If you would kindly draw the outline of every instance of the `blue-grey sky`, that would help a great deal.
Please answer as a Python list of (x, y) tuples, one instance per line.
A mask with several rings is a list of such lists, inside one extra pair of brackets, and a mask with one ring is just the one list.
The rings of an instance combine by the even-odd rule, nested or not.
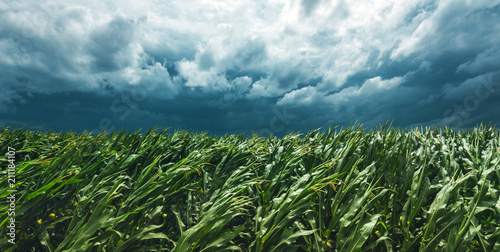
[(87, 130), (95, 132), (122, 128), (132, 131), (153, 127), (205, 131), (217, 134), (259, 131), (263, 135), (281, 135), (289, 131), (303, 131), (334, 125), (364, 124), (368, 128), (394, 119), (393, 125), (404, 127), (447, 125), (459, 129), (472, 127), (482, 122), (500, 125), (500, 0), (443, 0), (439, 1), (359, 0), (348, 1), (306, 0), (225, 1), (209, 0), (135, 1), (7, 0), (0, 3), (0, 127), (20, 126), (45, 130)]

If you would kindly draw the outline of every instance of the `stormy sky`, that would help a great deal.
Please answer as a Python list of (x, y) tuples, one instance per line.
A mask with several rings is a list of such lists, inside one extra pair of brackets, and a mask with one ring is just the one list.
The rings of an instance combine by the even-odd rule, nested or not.
[(0, 6), (0, 128), (8, 126), (57, 131), (94, 131), (122, 129), (133, 131), (154, 127), (189, 130), (217, 135), (257, 131), (264, 136), (323, 128), (333, 125), (347, 126), (358, 122), (369, 128), (394, 119), (393, 126), (407, 128), (422, 126), (450, 126), (457, 129), (471, 128), (481, 123), (500, 124), (500, 0), (384, 1), (268, 0), (260, 1), (173, 0), (169, 1), (74, 1), (70, 0), (24, 1), (2, 0)]

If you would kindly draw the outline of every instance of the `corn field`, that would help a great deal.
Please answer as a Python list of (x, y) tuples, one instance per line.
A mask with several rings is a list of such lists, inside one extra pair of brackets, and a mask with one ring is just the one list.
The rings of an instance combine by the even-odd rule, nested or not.
[[(447, 127), (408, 130), (394, 129), (386, 124), (368, 132), (359, 125), (339, 129), (313, 130), (304, 135), (290, 133), (281, 138), (235, 135), (220, 137), (183, 131), (170, 132), (153, 129), (144, 134), (123, 131), (93, 135), (87, 132), (79, 134), (71, 132), (57, 133), (3, 128), (0, 133), (0, 162), (2, 166), (0, 185), (0, 223), (2, 235), (7, 233), (8, 190), (17, 189), (15, 217), (16, 227), (16, 245), (10, 244), (4, 236), (0, 242), (1, 251), (243, 251), (500, 251), (500, 132), (493, 127), (482, 125), (468, 131), (454, 131)], [(16, 148), (16, 181), (14, 189), (7, 186), (7, 147)]]

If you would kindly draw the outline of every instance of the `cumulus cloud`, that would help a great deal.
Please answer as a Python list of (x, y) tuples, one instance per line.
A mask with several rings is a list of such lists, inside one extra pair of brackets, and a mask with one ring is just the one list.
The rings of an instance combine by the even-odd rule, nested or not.
[(356, 86), (352, 86), (344, 89), (337, 93), (327, 96), (325, 99), (332, 103), (336, 105), (357, 104), (362, 103), (366, 102), (360, 100), (370, 99), (379, 94), (392, 89), (398, 86), (403, 82), (403, 78), (399, 77), (395, 77), (391, 79), (384, 80), (379, 76), (372, 78), (367, 80), (363, 83), (361, 87)]
[(341, 105), (348, 104), (352, 106), (356, 106), (360, 104), (358, 99), (365, 99), (373, 97), (373, 96), (395, 88), (405, 81), (403, 77), (395, 77), (391, 79), (384, 80), (379, 76), (367, 80), (360, 86), (353, 86), (345, 88), (340, 91), (330, 95), (325, 95), (318, 91), (316, 87), (308, 86), (298, 90), (295, 90), (286, 94), (283, 98), (278, 101), (278, 105), (290, 105), (292, 106), (317, 104), (320, 102), (336, 105)]
[(214, 69), (200, 69), (200, 66), (194, 62), (183, 60), (178, 63), (177, 67), (181, 76), (187, 80), (185, 85), (188, 87), (202, 87), (202, 91), (203, 90), (211, 91), (209, 90), (221, 91), (229, 87), (227, 79), (219, 73)]
[(428, 57), (435, 57), (447, 52), (459, 52), (476, 51), (492, 45), (491, 41), (498, 41), (500, 35), (490, 32), (499, 26), (497, 13), (500, 1), (474, 1), (474, 2), (462, 0), (458, 1), (450, 0), (442, 0), (438, 2), (436, 9), (431, 12), (423, 12), (417, 16), (417, 26), (410, 36), (404, 38), (395, 50), (391, 54), (391, 58), (396, 60), (407, 57), (414, 54), (421, 58)]
[(284, 95), (284, 97), (278, 100), (277, 105), (297, 106), (310, 105), (314, 104), (323, 99), (324, 99), (324, 96), (319, 92), (318, 92), (316, 88), (312, 86), (308, 86), (297, 90), (294, 90)]
[(468, 96), (473, 96), (484, 97), (488, 96), (493, 93), (495, 93), (500, 86), (497, 79), (493, 79), (493, 76), (499, 76), (500, 71), (496, 71), (498, 72), (484, 74), (468, 79), (464, 81), (457, 86), (449, 84), (444, 86), (441, 93), (444, 100), (452, 100), (463, 99)]
[(493, 48), (489, 48), (479, 54), (472, 60), (466, 63), (459, 65), (457, 69), (457, 72), (465, 71), (469, 73), (475, 74), (493, 71), (500, 69), (500, 47)]

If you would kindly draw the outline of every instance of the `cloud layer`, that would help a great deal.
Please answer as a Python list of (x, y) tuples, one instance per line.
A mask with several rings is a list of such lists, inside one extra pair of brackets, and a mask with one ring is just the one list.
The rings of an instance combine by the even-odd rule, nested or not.
[(3, 91), (0, 95), (0, 126), (19, 125), (59, 130), (128, 128), (132, 130), (153, 126), (183, 128), (220, 134), (256, 130), (280, 135), (289, 130), (308, 130), (333, 124), (364, 123), (368, 128), (395, 118), (395, 124), (405, 127), (434, 125), (467, 128), (481, 122), (499, 123), (500, 41), (500, 18), (500, 1), (443, 0), (439, 1), (304, 1), (171, 1), (167, 4), (154, 1), (49, 1), (5, 1), (0, 4), (0, 85)]

